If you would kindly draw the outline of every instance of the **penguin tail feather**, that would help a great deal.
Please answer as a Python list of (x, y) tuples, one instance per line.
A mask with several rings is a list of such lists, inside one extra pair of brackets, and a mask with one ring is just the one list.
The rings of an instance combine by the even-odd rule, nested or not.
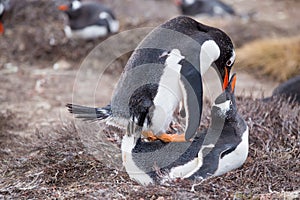
[(71, 104), (66, 104), (66, 108), (67, 107), (69, 112), (75, 115), (76, 118), (80, 118), (86, 121), (104, 120), (104, 119), (108, 118), (112, 113), (110, 104), (105, 107), (101, 108), (96, 108), (83, 106), (79, 105)]

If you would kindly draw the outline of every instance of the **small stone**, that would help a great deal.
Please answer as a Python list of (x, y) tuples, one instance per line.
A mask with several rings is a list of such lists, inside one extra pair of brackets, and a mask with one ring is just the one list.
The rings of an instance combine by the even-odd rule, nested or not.
[(60, 60), (54, 64), (53, 67), (54, 70), (66, 70), (71, 68), (71, 64), (65, 60)]
[(0, 72), (0, 74), (8, 74), (17, 73), (19, 68), (11, 63), (6, 63), (5, 65), (4, 63), (4, 67)]

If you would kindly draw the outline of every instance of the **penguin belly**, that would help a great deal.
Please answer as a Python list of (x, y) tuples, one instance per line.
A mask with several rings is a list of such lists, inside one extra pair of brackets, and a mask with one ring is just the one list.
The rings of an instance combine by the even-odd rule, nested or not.
[(99, 37), (103, 37), (107, 35), (108, 33), (107, 27), (103, 26), (91, 25), (93, 26), (89, 26), (82, 29), (74, 30), (71, 29), (70, 26), (66, 26), (64, 29), (65, 33), (68, 38), (81, 39), (85, 39), (85, 40), (98, 38)]
[(246, 160), (248, 155), (249, 142), (248, 141), (249, 130), (248, 125), (247, 127), (244, 133), (243, 132), (242, 140), (239, 145), (235, 148), (235, 150), (226, 155), (222, 158), (220, 158), (217, 170), (215, 171), (214, 176), (218, 176), (223, 174), (227, 172), (235, 169), (238, 168), (243, 165), (243, 164)]
[(180, 76), (181, 76), (180, 72), (182, 65), (178, 64), (184, 57), (178, 49), (173, 49), (169, 54), (166, 60), (165, 67), (161, 78), (159, 84), (158, 90), (156, 95), (153, 101), (154, 105), (154, 109), (153, 113), (151, 130), (156, 134), (162, 133), (167, 130), (170, 124), (173, 119), (173, 114), (182, 98), (182, 94), (180, 84)]

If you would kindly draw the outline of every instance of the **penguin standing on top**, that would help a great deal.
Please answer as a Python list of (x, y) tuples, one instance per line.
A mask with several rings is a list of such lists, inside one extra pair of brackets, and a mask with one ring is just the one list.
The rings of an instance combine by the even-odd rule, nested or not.
[(217, 97), (211, 109), (211, 124), (207, 131), (199, 132), (192, 142), (172, 143), (165, 143), (161, 141), (147, 142), (139, 138), (135, 143), (133, 136), (124, 136), (122, 142), (122, 153), (123, 163), (127, 172), (132, 179), (143, 185), (158, 183), (165, 180), (182, 179), (204, 179), (211, 176), (218, 176), (242, 166), (248, 155), (249, 146), (248, 141), (249, 130), (247, 124), (237, 111), (234, 93), (235, 87), (236, 77), (234, 74), (224, 92)]
[(5, 29), (4, 28), (3, 21), (3, 17), (5, 12), (9, 7), (9, 5), (10, 1), (8, 0), (0, 0), (0, 35), (4, 34)]
[(187, 15), (193, 16), (205, 14), (211, 16), (219, 16), (224, 17), (222, 16), (232, 15), (232, 16), (236, 15), (236, 14), (233, 8), (219, 0), (175, 0), (176, 5), (181, 9), (182, 14)]
[[(136, 140), (141, 136), (153, 140), (161, 140), (165, 142), (177, 142), (188, 141), (193, 138), (200, 123), (202, 111), (202, 99), (203, 95), (202, 82), (202, 75), (208, 70), (210, 66), (214, 67), (220, 76), (220, 80), (221, 84), (228, 82), (228, 75), (235, 60), (235, 52), (231, 39), (222, 31), (216, 28), (204, 25), (186, 16), (180, 16), (166, 22), (148, 34), (135, 50), (128, 61), (116, 87), (113, 93), (111, 101), (108, 106), (101, 108), (93, 108), (70, 104), (66, 104), (70, 112), (75, 114), (79, 118), (94, 120), (105, 120), (107, 124), (119, 127), (127, 130), (128, 135), (134, 134)], [(183, 134), (167, 134), (170, 125), (174, 120), (174, 114), (181, 104), (185, 114), (185, 129)]]
[(78, 0), (73, 0), (70, 4), (66, 5), (62, 5), (58, 6), (58, 9), (65, 12), (67, 14), (69, 21), (69, 25), (66, 26), (64, 30), (67, 37), (77, 39), (86, 39), (84, 40), (94, 39), (107, 36), (110, 34), (118, 32), (119, 28), (119, 23), (112, 11), (112, 10), (97, 2), (82, 2)]

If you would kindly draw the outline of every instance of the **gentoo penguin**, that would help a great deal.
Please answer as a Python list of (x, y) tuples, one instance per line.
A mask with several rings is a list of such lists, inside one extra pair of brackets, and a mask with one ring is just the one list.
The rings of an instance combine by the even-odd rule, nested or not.
[(300, 103), (300, 75), (298, 75), (282, 83), (276, 87), (273, 91), (272, 96), (264, 99), (262, 100), (267, 101), (275, 97), (277, 97), (282, 96), (286, 98), (290, 98), (291, 101), (294, 101)]
[(3, 22), (3, 17), (5, 12), (9, 7), (9, 0), (0, 0), (0, 35), (3, 34), (4, 34), (4, 29), (5, 31), (4, 27)]
[(205, 14), (205, 15), (214, 16), (219, 16), (234, 15), (236, 14), (233, 8), (226, 4), (218, 0), (175, 0), (175, 2), (180, 9), (182, 13), (182, 14), (187, 15), (193, 16)]
[(116, 33), (119, 29), (119, 23), (110, 9), (101, 4), (97, 2), (82, 2), (78, 0), (74, 0), (68, 5), (59, 5), (58, 9), (65, 12), (69, 19), (69, 24), (65, 28), (65, 33), (68, 38), (83, 39), (93, 39), (106, 36), (112, 33)]
[(123, 164), (127, 172), (132, 179), (143, 185), (158, 183), (165, 180), (182, 179), (204, 179), (210, 176), (218, 176), (241, 166), (246, 160), (248, 153), (248, 127), (242, 117), (238, 114), (235, 99), (234, 93), (236, 78), (234, 74), (228, 85), (223, 93), (216, 98), (211, 110), (211, 124), (207, 131), (199, 132), (192, 142), (177, 142), (165, 143), (161, 141), (147, 142), (139, 138), (135, 143), (133, 135), (125, 135), (122, 140), (122, 154)]
[[(235, 60), (235, 53), (231, 39), (222, 31), (216, 28), (204, 25), (186, 16), (180, 16), (170, 20), (158, 27), (148, 34), (135, 50), (128, 61), (126, 66), (113, 93), (110, 105), (103, 108), (92, 108), (70, 104), (66, 104), (70, 112), (76, 114), (78, 118), (105, 120), (107, 124), (113, 125), (122, 128), (127, 129), (129, 133), (134, 133), (137, 139), (142, 135), (153, 140), (158, 139), (168, 142), (176, 141), (179, 142), (189, 140), (193, 137), (200, 124), (202, 109), (202, 80), (201, 76), (207, 71), (210, 66), (214, 67), (220, 76), (221, 84), (228, 82), (228, 75)], [(184, 134), (165, 134), (174, 118), (174, 113), (178, 108), (181, 103), (184, 109), (186, 125)]]

